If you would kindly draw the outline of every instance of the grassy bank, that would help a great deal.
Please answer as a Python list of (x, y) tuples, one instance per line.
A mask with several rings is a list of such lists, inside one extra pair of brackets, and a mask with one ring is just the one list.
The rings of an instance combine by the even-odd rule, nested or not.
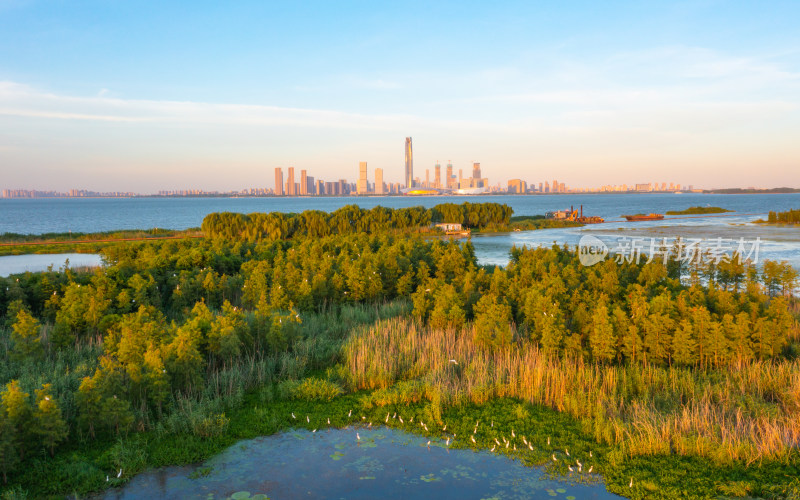
[[(698, 458), (659, 454), (647, 457), (628, 456), (618, 448), (598, 443), (580, 422), (566, 414), (508, 397), (494, 398), (483, 403), (445, 404), (437, 387), (416, 383), (401, 383), (389, 388), (328, 397), (312, 391), (287, 391), (279, 385), (268, 385), (249, 392), (238, 405), (227, 405), (201, 430), (176, 434), (157, 430), (91, 443), (77, 443), (60, 451), (55, 459), (33, 459), (9, 490), (35, 497), (73, 494), (79, 497), (95, 491), (124, 484), (132, 476), (148, 468), (201, 462), (241, 440), (271, 434), (292, 428), (325, 429), (329, 418), (332, 427), (383, 425), (427, 436), (433, 440), (445, 441), (450, 437), (450, 447), (458, 449), (491, 450), (530, 465), (545, 466), (550, 473), (566, 476), (571, 480), (585, 482), (604, 480), (609, 490), (631, 498), (712, 498), (722, 495), (785, 498), (798, 493), (797, 468), (778, 461), (766, 461), (750, 466), (737, 462), (722, 465)], [(121, 468), (124, 476), (119, 480), (114, 477)], [(578, 472), (577, 461), (581, 461), (582, 469)]]
[(731, 212), (733, 211), (719, 207), (712, 207), (694, 206), (696, 207), (691, 207), (684, 210), (676, 211), (667, 211), (666, 214), (669, 215), (692, 215), (713, 214)]

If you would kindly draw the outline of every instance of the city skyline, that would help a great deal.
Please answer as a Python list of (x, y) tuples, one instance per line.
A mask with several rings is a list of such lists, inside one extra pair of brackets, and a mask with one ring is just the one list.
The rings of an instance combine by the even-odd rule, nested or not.
[(666, 5), (572, 3), (547, 5), (511, 2), (494, 5), (453, 3), (398, 5), (261, 4), (205, 5), (191, 10), (163, 3), (129, 5), (90, 1), (79, 6), (33, 2), (0, 2), (0, 188), (58, 190), (73, 186), (92, 191), (153, 192), (186, 188), (224, 191), (271, 184), (276, 166), (316, 172), (316, 179), (338, 179), (364, 159), (384, 172), (386, 184), (406, 182), (397, 138), (413, 136), (416, 169), (429, 170), (443, 157), (467, 172), (474, 161), (490, 166), (492, 183), (557, 175), (579, 188), (660, 179), (711, 188), (796, 185), (800, 151), (795, 131), (800, 129), (800, 35), (794, 26), (800, 7), (796, 2), (773, 2), (769, 9), (733, 2), (684, 2)]

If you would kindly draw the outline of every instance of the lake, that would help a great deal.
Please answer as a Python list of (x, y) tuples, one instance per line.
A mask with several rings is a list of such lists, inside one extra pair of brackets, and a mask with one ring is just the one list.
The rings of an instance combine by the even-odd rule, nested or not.
[(503, 455), (482, 451), (448, 448), (444, 442), (436, 440), (426, 447), (427, 438), (388, 428), (324, 429), (315, 433), (304, 430), (297, 430), (240, 442), (202, 464), (156, 469), (139, 474), (123, 487), (106, 491), (98, 498), (123, 500), (162, 498), (251, 498), (261, 494), (273, 499), (389, 499), (434, 498), (438, 500), (495, 498), (512, 499), (602, 499), (623, 498), (606, 491), (598, 476), (574, 472), (571, 478), (550, 478), (540, 467), (528, 467)]
[(66, 262), (69, 261), (69, 268), (91, 267), (95, 267), (103, 265), (102, 259), (99, 255), (93, 254), (64, 253), (62, 254), (32, 254), (22, 255), (0, 256), (0, 277), (5, 277), (14, 274), (24, 273), (28, 271), (33, 272), (46, 271), (50, 265), (56, 271), (64, 267)]
[[(0, 199), (0, 233), (41, 234), (55, 232), (97, 232), (124, 229), (141, 229), (160, 228), (180, 230), (200, 226), (205, 215), (214, 212), (300, 212), (311, 208), (329, 212), (348, 204), (356, 204), (364, 208), (371, 208), (378, 205), (394, 208), (414, 206), (431, 207), (439, 203), (486, 202), (505, 203), (512, 207), (516, 215), (537, 215), (552, 210), (583, 206), (587, 215), (599, 215), (607, 220), (618, 219), (622, 214), (659, 212), (699, 205), (719, 206), (733, 210), (740, 214), (765, 213), (772, 209), (780, 211), (800, 207), (800, 194), (769, 194), (737, 195), (652, 193), (654, 194), (540, 195), (445, 196), (421, 197), (394, 196), (388, 197), (197, 198), (63, 199)], [(719, 219), (729, 222), (749, 221), (757, 217), (739, 216)], [(682, 219), (681, 224), (691, 224), (696, 219)]]
[[(508, 263), (508, 252), (512, 245), (550, 245), (554, 242), (574, 246), (587, 234), (596, 235), (612, 248), (622, 236), (648, 244), (651, 238), (699, 238), (707, 240), (724, 238), (729, 246), (744, 238), (749, 242), (760, 239), (758, 259), (786, 260), (800, 270), (800, 228), (754, 225), (751, 221), (765, 217), (769, 210), (781, 211), (800, 207), (800, 194), (761, 194), (743, 195), (654, 193), (649, 194), (544, 195), (526, 196), (505, 195), (477, 196), (390, 197), (194, 198), (68, 199), (0, 199), (0, 232), (39, 234), (54, 232), (94, 232), (124, 229), (149, 229), (154, 227), (178, 230), (201, 226), (203, 217), (209, 213), (226, 211), (245, 213), (278, 211), (283, 212), (299, 212), (309, 209), (332, 211), (350, 203), (369, 208), (379, 205), (395, 208), (421, 205), (429, 208), (439, 203), (486, 202), (504, 203), (512, 207), (516, 215), (537, 215), (552, 210), (583, 206), (585, 214), (602, 216), (608, 223), (580, 228), (554, 229), (494, 235), (474, 235), (473, 240), (480, 263), (502, 265)], [(736, 211), (725, 216), (691, 217), (632, 223), (621, 221), (620, 214), (658, 212), (706, 205), (719, 206)]]

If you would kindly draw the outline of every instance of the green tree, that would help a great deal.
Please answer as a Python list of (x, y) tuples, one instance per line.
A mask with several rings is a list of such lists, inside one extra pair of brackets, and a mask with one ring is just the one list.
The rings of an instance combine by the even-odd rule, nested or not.
[(5, 386), (5, 390), (0, 394), (0, 398), (8, 419), (15, 430), (16, 442), (16, 446), (20, 454), (20, 458), (24, 458), (26, 448), (30, 445), (31, 430), (32, 410), (29, 399), (29, 394), (23, 391), (20, 386), (18, 380), (13, 380)]
[(18, 440), (16, 434), (16, 429), (12, 421), (8, 415), (4, 404), (0, 403), (0, 471), (2, 474), (4, 484), (7, 484), (8, 478), (8, 473), (11, 472), (20, 461), (20, 452), (18, 448)]
[(610, 362), (616, 357), (616, 347), (617, 339), (608, 312), (608, 307), (604, 304), (600, 304), (595, 310), (592, 316), (592, 325), (589, 337), (589, 341), (592, 351), (592, 355), (595, 360), (602, 362)]
[(12, 359), (19, 361), (29, 359), (37, 359), (41, 357), (43, 353), (40, 337), (39, 338), (40, 322), (24, 309), (17, 312), (16, 321), (12, 327), (11, 338), (13, 342), (11, 352)]
[(698, 360), (697, 346), (697, 342), (695, 341), (692, 323), (687, 320), (682, 320), (673, 338), (672, 347), (672, 357), (676, 363), (687, 365), (692, 365)]
[(475, 307), (475, 340), (477, 344), (489, 349), (496, 349), (501, 348), (510, 344), (512, 339), (511, 325), (512, 317), (511, 308), (492, 294), (485, 294), (478, 302)]
[(66, 439), (68, 435), (68, 430), (67, 425), (62, 416), (61, 410), (50, 392), (51, 384), (44, 384), (41, 389), (36, 390), (36, 409), (33, 414), (34, 422), (34, 431), (48, 451), (51, 457), (54, 455), (54, 450), (56, 445)]

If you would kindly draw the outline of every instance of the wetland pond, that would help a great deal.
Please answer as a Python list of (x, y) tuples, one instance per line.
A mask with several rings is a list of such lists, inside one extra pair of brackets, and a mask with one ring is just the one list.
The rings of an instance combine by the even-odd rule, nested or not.
[(462, 499), (600, 499), (623, 498), (607, 492), (599, 476), (582, 475), (581, 485), (574, 482), (579, 477), (552, 479), (539, 467), (528, 467), (503, 455), (465, 449), (448, 449), (443, 441), (433, 441), (427, 446), (428, 438), (388, 428), (325, 429), (314, 433), (305, 430), (295, 430), (239, 442), (218, 455), (201, 464), (167, 467), (144, 472), (134, 477), (123, 487), (106, 491), (97, 498), (114, 499), (188, 498), (215, 499), (219, 498), (322, 499), (407, 499), (411, 498)]

